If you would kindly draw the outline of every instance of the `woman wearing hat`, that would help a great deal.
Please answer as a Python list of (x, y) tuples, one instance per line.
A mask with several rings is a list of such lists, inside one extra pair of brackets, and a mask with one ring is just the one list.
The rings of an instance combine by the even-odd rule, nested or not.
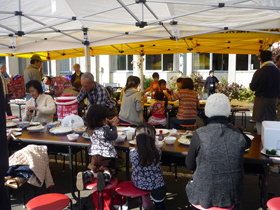
[(215, 93), (215, 88), (216, 83), (219, 83), (219, 80), (214, 76), (214, 72), (212, 69), (210, 72), (209, 70), (209, 75), (206, 80), (202, 89), (202, 93), (204, 92), (204, 88), (208, 89), (207, 90), (208, 98), (211, 94)]
[(243, 198), (244, 194), (244, 177), (243, 160), (244, 151), (251, 146), (251, 140), (239, 129), (228, 123), (228, 117), (230, 113), (230, 103), (227, 97), (223, 94), (218, 93), (212, 95), (206, 100), (205, 113), (208, 118), (206, 121), (206, 126), (197, 129), (193, 134), (186, 159), (186, 164), (189, 169), (195, 171), (193, 177), (186, 186), (186, 192), (189, 201), (192, 205), (193, 209), (216, 207), (224, 208), (233, 206), (237, 209)]

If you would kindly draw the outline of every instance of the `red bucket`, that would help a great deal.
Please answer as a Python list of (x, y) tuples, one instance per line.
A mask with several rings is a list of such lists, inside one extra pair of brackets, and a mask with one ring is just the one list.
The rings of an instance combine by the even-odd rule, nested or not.
[(77, 97), (73, 97), (73, 95), (69, 94), (64, 94), (66, 95), (62, 95), (62, 97), (58, 97), (56, 101), (57, 107), (58, 120), (61, 121), (67, 116), (72, 114), (77, 115), (78, 115), (78, 106)]

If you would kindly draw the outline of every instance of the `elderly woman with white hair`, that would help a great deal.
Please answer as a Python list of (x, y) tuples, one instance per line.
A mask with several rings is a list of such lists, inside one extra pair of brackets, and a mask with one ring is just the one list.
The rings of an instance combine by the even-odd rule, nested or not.
[(225, 209), (239, 209), (244, 195), (244, 177), (243, 160), (244, 151), (251, 146), (251, 140), (239, 129), (228, 123), (228, 118), (231, 109), (229, 99), (223, 94), (213, 94), (206, 100), (205, 113), (208, 118), (206, 121), (206, 126), (200, 128), (195, 131), (193, 135), (186, 159), (186, 164), (189, 169), (195, 171), (193, 177), (186, 186), (186, 193), (193, 209), (206, 209), (212, 207), (219, 207)]

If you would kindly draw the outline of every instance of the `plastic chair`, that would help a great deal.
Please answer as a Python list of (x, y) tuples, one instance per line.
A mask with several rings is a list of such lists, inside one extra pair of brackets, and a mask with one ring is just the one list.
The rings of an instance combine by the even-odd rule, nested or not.
[(26, 206), (27, 210), (61, 210), (68, 206), (70, 202), (70, 207), (72, 210), (72, 202), (69, 197), (63, 194), (55, 193), (48, 193), (50, 194), (46, 194), (38, 196), (32, 199), (28, 202)]
[[(142, 209), (142, 196), (146, 195), (150, 192), (148, 191), (141, 190), (135, 187), (132, 181), (128, 181), (118, 184), (115, 191), (117, 191), (112, 195), (111, 202), (111, 210), (113, 209), (113, 199), (114, 195), (118, 193), (119, 195), (127, 197), (139, 197), (139, 200), (140, 210)], [(121, 209), (122, 210), (122, 199), (120, 199), (120, 203)]]
[(224, 208), (217, 207), (205, 208), (201, 207), (203, 206), (197, 205), (193, 205), (193, 204), (191, 205), (198, 209), (203, 210), (232, 210), (234, 207), (234, 205), (230, 207)]
[(179, 126), (180, 126), (184, 129), (185, 127), (188, 131), (189, 127), (191, 130), (195, 130), (193, 129), (198, 128), (197, 124), (186, 125), (184, 124), (179, 124)]
[[(96, 178), (91, 182), (86, 184), (85, 187), (86, 190), (97, 190), (97, 180)], [(112, 177), (109, 183), (105, 185), (105, 188), (103, 189), (110, 189), (114, 187), (118, 184), (118, 180), (114, 177)], [(101, 191), (101, 198), (102, 204), (101, 202), (102, 209), (104, 209), (103, 196), (103, 191)], [(81, 208), (80, 191), (78, 191), (79, 208), (80, 210)], [(98, 209), (100, 209), (99, 199), (99, 195), (100, 191), (98, 191)]]
[(271, 199), (267, 202), (267, 206), (269, 210), (280, 210), (280, 197), (276, 197)]

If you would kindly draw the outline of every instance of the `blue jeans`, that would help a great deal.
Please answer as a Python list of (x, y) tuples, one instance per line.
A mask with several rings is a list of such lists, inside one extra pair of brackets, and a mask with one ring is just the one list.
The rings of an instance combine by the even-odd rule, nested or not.
[(170, 123), (169, 128), (171, 129), (176, 128), (174, 129), (178, 129), (180, 124), (190, 125), (195, 123), (196, 121), (196, 119), (192, 119), (184, 120), (177, 119), (177, 117), (173, 117), (171, 118), (170, 119)]

